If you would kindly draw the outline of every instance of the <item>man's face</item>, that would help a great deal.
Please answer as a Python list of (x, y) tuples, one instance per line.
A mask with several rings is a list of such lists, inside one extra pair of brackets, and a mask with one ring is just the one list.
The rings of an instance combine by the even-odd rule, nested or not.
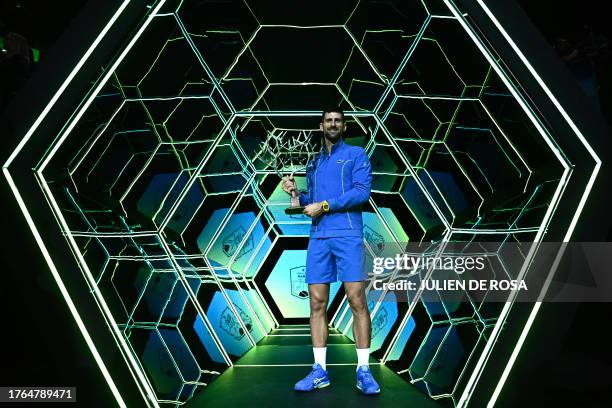
[(325, 138), (331, 142), (336, 143), (342, 136), (346, 128), (343, 118), (341, 113), (335, 112), (327, 112), (324, 116), (323, 121), (320, 125), (320, 130), (322, 130)]

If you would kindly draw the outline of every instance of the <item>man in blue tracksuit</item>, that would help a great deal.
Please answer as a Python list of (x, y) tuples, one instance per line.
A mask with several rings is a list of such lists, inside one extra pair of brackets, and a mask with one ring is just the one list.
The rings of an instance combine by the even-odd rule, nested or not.
[[(365, 265), (365, 252), (363, 240), (362, 205), (369, 200), (371, 185), (371, 167), (368, 157), (363, 148), (346, 144), (342, 137), (346, 128), (343, 111), (337, 107), (323, 112), (320, 128), (324, 138), (323, 149), (306, 165), (307, 191), (300, 193), (300, 204), (305, 206), (304, 214), (312, 218), (306, 265), (306, 281), (309, 287), (310, 307), (310, 325), (315, 363), (310, 374), (295, 384), (295, 390), (308, 391), (330, 385), (325, 359), (328, 333), (327, 310), (330, 282), (342, 281), (353, 315), (353, 330), (357, 352), (357, 387), (365, 394), (376, 394), (381, 391), (370, 371), (368, 363), (370, 351), (371, 323), (365, 292), (365, 280), (369, 277)], [(292, 177), (286, 177), (282, 184), (283, 190), (289, 194), (298, 190)]]

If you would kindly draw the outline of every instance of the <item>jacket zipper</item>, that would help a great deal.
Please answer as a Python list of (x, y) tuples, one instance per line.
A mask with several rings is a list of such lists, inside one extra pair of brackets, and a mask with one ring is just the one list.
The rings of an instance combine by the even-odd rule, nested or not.
[[(317, 178), (317, 173), (321, 163), (322, 155), (321, 156), (318, 161), (315, 171), (314, 187), (313, 198), (313, 202), (316, 202), (316, 195), (317, 191), (316, 187), (317, 183), (316, 184)], [(319, 223), (315, 224), (315, 232), (319, 231), (318, 230), (318, 224)]]
[[(346, 161), (344, 161), (344, 162), (341, 169), (341, 178), (342, 194), (344, 194), (344, 190), (343, 175), (344, 167), (348, 161), (350, 161), (352, 160), (348, 160)], [(350, 215), (349, 214), (348, 209), (345, 210), (347, 217), (348, 221), (351, 229), (353, 229), (352, 223), (350, 219)]]

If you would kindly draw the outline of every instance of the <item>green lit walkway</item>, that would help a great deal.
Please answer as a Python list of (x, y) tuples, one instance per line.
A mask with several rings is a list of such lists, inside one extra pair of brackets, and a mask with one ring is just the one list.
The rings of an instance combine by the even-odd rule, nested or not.
[(395, 374), (392, 370), (371, 359), (371, 370), (381, 386), (381, 394), (374, 396), (363, 396), (355, 386), (355, 369), (356, 355), (353, 341), (335, 331), (330, 331), (327, 353), (327, 367), (331, 381), (331, 386), (308, 393), (298, 393), (293, 390), (294, 383), (308, 373), (313, 359), (308, 326), (282, 326), (259, 342), (257, 346), (248, 352), (200, 393), (195, 395), (185, 406), (190, 407), (224, 407), (251, 406), (255, 405), (265, 407), (322, 407), (335, 406), (339, 408), (354, 407), (399, 407), (424, 408), (441, 406)]

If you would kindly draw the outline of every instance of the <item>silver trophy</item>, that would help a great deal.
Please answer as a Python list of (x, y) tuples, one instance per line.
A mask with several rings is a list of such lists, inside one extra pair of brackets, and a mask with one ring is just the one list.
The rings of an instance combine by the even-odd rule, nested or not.
[[(296, 172), (304, 172), (308, 163), (313, 157), (319, 149), (317, 147), (312, 137), (313, 131), (289, 131), (286, 130), (278, 132), (269, 132), (265, 141), (260, 144), (256, 157), (267, 167), (275, 171), (282, 180), (284, 175), (288, 175), (291, 179)], [(290, 206), (285, 209), (285, 214), (302, 214), (304, 209), (299, 202), (299, 191), (297, 188), (291, 193)]]

